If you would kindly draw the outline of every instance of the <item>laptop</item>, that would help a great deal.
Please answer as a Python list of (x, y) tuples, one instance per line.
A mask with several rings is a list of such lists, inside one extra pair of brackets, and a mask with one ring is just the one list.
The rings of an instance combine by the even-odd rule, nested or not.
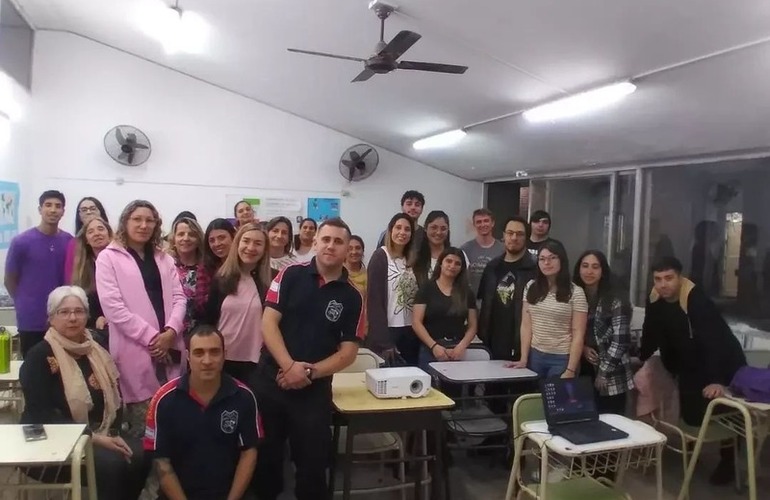
[(553, 378), (545, 379), (540, 382), (546, 420), (551, 434), (559, 436), (576, 445), (588, 444), (622, 439), (629, 437), (627, 433), (599, 420), (599, 416), (596, 406), (593, 385), (589, 377), (577, 378)]

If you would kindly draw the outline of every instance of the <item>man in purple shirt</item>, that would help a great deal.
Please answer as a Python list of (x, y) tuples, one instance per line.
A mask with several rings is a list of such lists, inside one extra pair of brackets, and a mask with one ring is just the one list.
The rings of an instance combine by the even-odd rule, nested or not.
[(64, 213), (65, 197), (60, 191), (50, 190), (44, 192), (39, 199), (40, 224), (17, 235), (11, 241), (6, 260), (4, 284), (14, 302), (22, 356), (37, 343), (42, 340), (47, 329), (47, 299), (50, 292), (64, 283), (64, 265), (67, 246), (73, 235), (59, 229), (58, 225)]

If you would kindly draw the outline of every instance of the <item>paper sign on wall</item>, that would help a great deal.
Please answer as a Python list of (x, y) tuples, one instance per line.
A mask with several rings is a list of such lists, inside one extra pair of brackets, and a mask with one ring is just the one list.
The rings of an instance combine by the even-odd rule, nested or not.
[(302, 217), (302, 205), (301, 200), (294, 198), (287, 198), (271, 197), (269, 198), (259, 198), (258, 210), (255, 210), (257, 217), (262, 221), (268, 221), (273, 218), (279, 216), (284, 216), (289, 218), (293, 222)]
[(0, 249), (8, 249), (12, 238), (18, 234), (19, 198), (20, 195), (19, 184), (12, 182), (0, 182)]
[(340, 198), (308, 198), (307, 203), (307, 209), (308, 217), (313, 219), (317, 222), (321, 222), (332, 218), (336, 218), (340, 216)]

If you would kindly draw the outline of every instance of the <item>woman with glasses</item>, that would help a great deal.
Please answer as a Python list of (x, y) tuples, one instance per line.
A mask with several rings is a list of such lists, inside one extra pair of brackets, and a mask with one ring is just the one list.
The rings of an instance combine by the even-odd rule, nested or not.
[(96, 284), (101, 304), (110, 326), (110, 349), (120, 374), (120, 384), (126, 407), (126, 418), (131, 436), (141, 437), (144, 433), (145, 417), (151, 399), (160, 386), (181, 374), (184, 348), (182, 337), (187, 301), (172, 258), (162, 250), (161, 219), (155, 207), (148, 201), (134, 200), (122, 211), (113, 242), (99, 254), (96, 264)]
[(426, 217), (424, 226), (425, 230), (425, 236), (422, 240), (419, 248), (415, 249), (417, 253), (414, 266), (414, 271), (418, 284), (421, 288), (431, 280), (440, 255), (451, 246), (450, 239), (449, 220), (448, 216), (445, 212), (438, 210), (430, 212)]
[(72, 239), (67, 247), (65, 259), (65, 283), (71, 283), (76, 251), (77, 238), (83, 227), (87, 222), (95, 218), (101, 218), (105, 223), (109, 222), (106, 212), (101, 202), (97, 199), (93, 197), (85, 197), (79, 201), (77, 206), (75, 218), (75, 234), (76, 238)]
[(541, 247), (538, 253), (538, 266), (536, 278), (528, 283), (525, 288), (520, 331), (521, 339), (521, 358), (510, 365), (519, 368), (526, 367), (534, 371), (542, 378), (554, 377), (571, 378), (576, 376), (580, 365), (586, 327), (588, 307), (583, 289), (570, 281), (568, 257), (565, 248), (559, 241), (548, 239)]
[[(85, 290), (75, 286), (63, 286), (55, 289), (48, 296), (47, 304), (49, 327), (43, 340), (29, 351), (20, 370), (20, 380), (26, 404), (21, 419), (21, 424), (85, 424), (94, 446), (97, 497), (121, 500), (135, 500), (143, 488), (148, 468), (145, 464), (140, 440), (120, 435), (122, 411), (117, 369), (109, 353), (95, 342), (85, 327), (89, 312)], [(26, 470), (26, 475), (43, 482), (63, 482), (69, 480), (71, 472), (67, 466), (61, 470), (54, 468), (35, 467)]]

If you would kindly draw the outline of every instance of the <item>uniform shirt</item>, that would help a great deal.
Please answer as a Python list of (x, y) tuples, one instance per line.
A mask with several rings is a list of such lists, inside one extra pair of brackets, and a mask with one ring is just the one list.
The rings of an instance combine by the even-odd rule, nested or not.
[[(276, 310), (282, 314), (279, 326), (285, 345), (292, 359), (313, 363), (323, 360), (336, 352), (341, 342), (358, 342), (364, 335), (363, 299), (361, 294), (348, 279), (347, 271), (343, 267), (341, 276), (336, 280), (325, 283), (316, 266), (316, 261), (314, 257), (310, 262), (288, 266), (281, 271), (273, 281), (267, 294), (265, 306)], [(277, 365), (269, 351), (264, 350), (261, 359), (266, 361), (266, 366), (277, 373)]]
[(223, 373), (220, 389), (206, 407), (189, 387), (189, 374), (173, 379), (160, 388), (153, 398), (148, 409), (146, 430), (143, 442), (145, 451), (151, 452), (154, 458), (165, 458), (169, 460), (188, 499), (197, 500), (226, 498), (231, 488), (241, 451), (256, 447), (262, 434), (256, 400), (253, 394), (245, 385)]

